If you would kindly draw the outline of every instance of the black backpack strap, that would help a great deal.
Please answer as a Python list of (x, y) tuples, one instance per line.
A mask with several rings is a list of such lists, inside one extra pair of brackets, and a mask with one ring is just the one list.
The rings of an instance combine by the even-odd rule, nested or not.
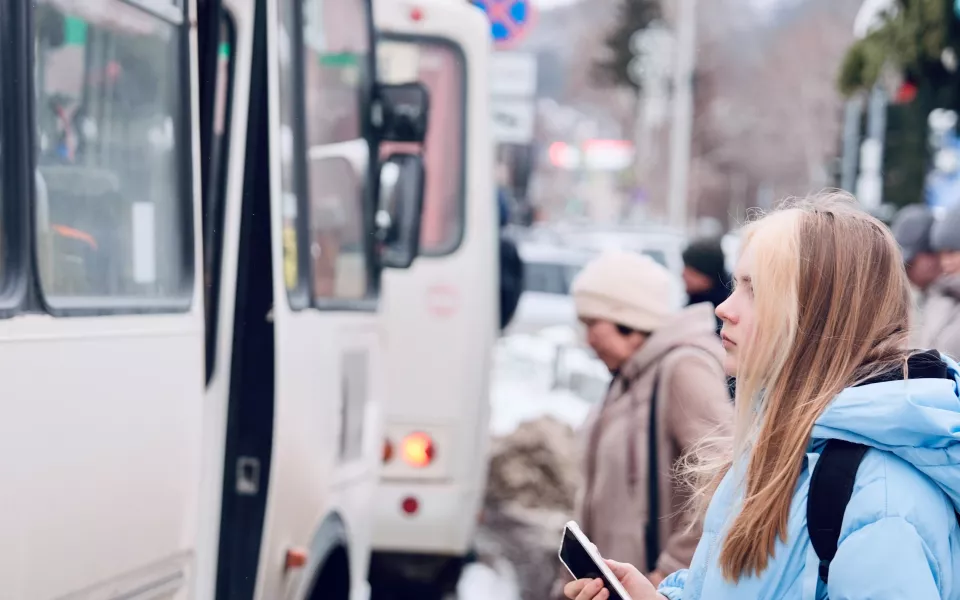
[(659, 480), (658, 445), (659, 447), (657, 420), (657, 401), (660, 379), (659, 374), (654, 381), (653, 391), (650, 401), (650, 423), (648, 439), (648, 457), (649, 461), (648, 476), (648, 516), (645, 533), (645, 550), (648, 572), (654, 572), (660, 552), (659, 531), (660, 510), (659, 505)]
[[(654, 571), (660, 554), (660, 491), (659, 468), (659, 440), (657, 406), (661, 382), (661, 369), (658, 364), (655, 372), (649, 410), (648, 453), (647, 485), (648, 501), (648, 514), (644, 535), (647, 573)], [(635, 453), (637, 442), (637, 429), (631, 428), (629, 433), (627, 461), (628, 483), (631, 494), (635, 491), (638, 475)], [(678, 346), (670, 351), (685, 349), (692, 349), (709, 355), (706, 351), (694, 346)], [(633, 410), (639, 410), (638, 403), (633, 399)], [(625, 389), (629, 389), (631, 382), (625, 382)]]
[(869, 447), (863, 445), (835, 439), (827, 440), (811, 476), (807, 504), (807, 528), (811, 543), (819, 559), (819, 577), (825, 584), (828, 580), (829, 566), (836, 554), (844, 513), (852, 494), (858, 469)]
[[(660, 553), (659, 544), (659, 494), (658, 441), (657, 413), (656, 408), (660, 382), (659, 369), (654, 378), (649, 410), (647, 489), (648, 497), (648, 508), (647, 521), (644, 534), (647, 572), (653, 571)], [(632, 427), (629, 432), (627, 456), (628, 483), (631, 494), (635, 493), (638, 477), (638, 468), (636, 461), (637, 430)], [(632, 410), (640, 410), (634, 398)]]

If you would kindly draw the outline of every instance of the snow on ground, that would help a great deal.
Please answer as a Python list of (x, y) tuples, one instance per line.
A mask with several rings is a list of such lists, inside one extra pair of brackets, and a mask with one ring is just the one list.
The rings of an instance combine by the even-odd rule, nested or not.
[(496, 347), (491, 386), (491, 433), (496, 436), (506, 435), (516, 429), (519, 424), (545, 416), (552, 416), (574, 428), (579, 427), (593, 404), (602, 400), (609, 380), (609, 373), (597, 359), (574, 343), (576, 332), (566, 328), (552, 328), (537, 335), (516, 335), (502, 338)]
[(520, 600), (520, 594), (515, 572), (511, 564), (503, 558), (496, 558), (493, 565), (478, 561), (465, 567), (457, 586), (457, 600)]
[[(582, 424), (592, 406), (602, 401), (610, 378), (608, 371), (592, 354), (581, 347), (578, 334), (574, 328), (551, 327), (534, 334), (516, 334), (502, 338), (497, 345), (491, 382), (491, 434), (500, 437), (514, 432), (522, 423), (549, 416), (575, 429)], [(561, 511), (529, 509), (514, 506), (501, 510), (489, 510), (475, 542), (479, 560), (465, 568), (457, 587), (456, 600), (521, 600), (524, 596), (539, 600), (545, 598), (556, 574), (556, 549), (566, 516)]]
[(515, 430), (521, 423), (549, 415), (574, 428), (578, 427), (586, 417), (590, 407), (589, 403), (564, 390), (544, 391), (541, 386), (510, 382), (499, 382), (494, 384), (492, 395), (494, 401), (490, 427), (491, 433), (496, 436), (506, 435)]

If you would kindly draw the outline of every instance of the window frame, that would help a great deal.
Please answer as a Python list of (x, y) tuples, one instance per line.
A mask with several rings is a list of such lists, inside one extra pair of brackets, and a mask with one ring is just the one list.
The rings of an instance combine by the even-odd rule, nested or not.
[[(210, 383), (216, 371), (220, 311), (219, 306), (222, 295), (222, 271), (224, 251), (223, 243), (226, 218), (227, 191), (233, 128), (232, 124), (234, 103), (237, 50), (237, 27), (235, 18), (228, 8), (218, 4), (216, 26), (218, 33), (225, 27), (231, 50), (227, 67), (224, 105), (224, 126), (216, 171), (210, 169), (210, 177), (201, 177), (203, 185), (201, 196), (202, 245), (205, 304), (205, 344), (206, 384)], [(214, 155), (212, 146), (215, 124), (219, 81), (213, 81), (209, 106), (201, 106), (201, 127), (205, 118), (211, 145), (209, 149), (212, 162)], [(218, 35), (211, 62), (215, 73), (220, 73), (218, 68), (220, 40)], [(206, 278), (208, 268), (210, 275), (209, 297), (207, 298)], [(206, 264), (209, 251), (210, 264)]]
[(34, 275), (37, 263), (33, 250), (34, 203), (30, 200), (35, 192), (36, 184), (33, 168), (33, 110), (34, 106), (32, 52), (34, 34), (31, 3), (0, 3), (0, 36), (10, 39), (12, 51), (0, 54), (0, 81), (4, 85), (0, 97), (1, 120), (0, 135), (3, 142), (0, 176), (4, 196), (0, 210), (3, 219), (0, 228), (6, 244), (1, 241), (3, 268), (0, 278), (0, 318), (6, 319), (25, 312), (38, 312)]
[[(308, 188), (304, 155), (306, 148), (305, 136), (301, 128), (292, 127), (293, 144), (292, 181), (297, 204), (297, 214), (295, 222), (297, 257), (297, 286), (291, 290), (284, 284), (289, 307), (292, 311), (297, 312), (310, 308), (311, 301), (312, 275), (309, 252), (309, 202), (306, 196)], [(291, 108), (293, 112), (292, 121), (296, 123), (305, 123), (305, 91), (303, 70), (304, 60), (302, 55), (303, 41), (303, 0), (279, 0), (275, 37), (278, 41), (284, 15), (284, 4), (287, 4), (291, 14), (290, 42), (293, 49), (289, 68), (293, 70), (290, 76), (290, 86), (293, 96)], [(278, 52), (273, 68), (277, 69), (277, 88), (271, 98), (276, 97), (278, 106), (278, 116), (282, 111), (285, 99), (282, 97), (283, 87), (280, 83), (282, 68)], [(282, 179), (282, 163), (276, 176)], [(280, 152), (280, 148), (271, 148), (271, 152)], [(284, 200), (281, 196), (280, 213)], [(282, 129), (282, 118), (279, 123)]]
[[(179, 84), (177, 96), (181, 118), (179, 125), (174, 127), (175, 143), (180, 174), (179, 181), (172, 186), (181, 205), (178, 217), (181, 249), (178, 289), (170, 295), (160, 297), (118, 296), (49, 296), (44, 289), (39, 267), (40, 253), (37, 245), (36, 182), (30, 181), (30, 204), (29, 240), (32, 257), (31, 274), (33, 294), (39, 309), (55, 317), (85, 317), (117, 315), (181, 314), (193, 310), (196, 288), (196, 243), (198, 234), (194, 217), (195, 203), (202, 201), (194, 194), (194, 180), (197, 173), (193, 140), (193, 129), (196, 117), (193, 111), (193, 95), (197, 86), (192, 76), (191, 59), (192, 52), (188, 8), (185, 2), (175, 0), (169, 7), (145, 0), (114, 0), (139, 10), (173, 27), (179, 51)], [(39, 173), (36, 148), (35, 79), (36, 57), (34, 51), (36, 36), (33, 19), (35, 7), (31, 1), (26, 15), (28, 28), (24, 33), (26, 48), (26, 76), (22, 78), (29, 95), (29, 110), (25, 119), (27, 138), (21, 130), (20, 147), (27, 149), (30, 174)], [(26, 145), (24, 139), (31, 140)]]
[(186, 22), (187, 17), (186, 2), (183, 0), (120, 0), (121, 2), (132, 6), (152, 15), (179, 26)]
[[(313, 309), (323, 312), (376, 312), (379, 305), (381, 271), (376, 251), (374, 231), (378, 189), (379, 161), (377, 154), (378, 147), (370, 118), (376, 78), (376, 35), (373, 25), (372, 0), (318, 0), (322, 2), (357, 2), (364, 10), (368, 44), (366, 65), (362, 71), (357, 93), (360, 139), (365, 140), (368, 150), (368, 166), (366, 175), (360, 177), (359, 209), (361, 213), (363, 257), (365, 262), (366, 294), (361, 298), (317, 297), (313, 294), (314, 287), (311, 248), (311, 203), (307, 164), (308, 150), (306, 131), (303, 126), (292, 131), (294, 152), (293, 176), (297, 199), (297, 222), (298, 284), (296, 290), (286, 290), (290, 309), (295, 312)], [(292, 59), (292, 87), (294, 91), (294, 121), (306, 124), (306, 96), (305, 51), (309, 50), (304, 39), (303, 0), (281, 0), (288, 3), (292, 10), (293, 30), (290, 37), (294, 48)], [(281, 104), (280, 90), (278, 85), (277, 97)], [(280, 69), (278, 60), (274, 68)]]
[[(421, 247), (417, 258), (435, 259), (442, 258), (456, 254), (463, 244), (469, 222), (468, 215), (468, 190), (467, 186), (468, 158), (468, 120), (470, 106), (468, 94), (470, 90), (469, 84), (470, 66), (463, 46), (455, 40), (444, 36), (389, 32), (380, 32), (377, 39), (389, 42), (411, 43), (419, 45), (432, 45), (442, 47), (452, 52), (460, 67), (461, 116), (459, 125), (460, 133), (460, 142), (459, 146), (460, 164), (459, 182), (455, 206), (458, 211), (457, 232), (446, 245), (431, 250)], [(431, 167), (424, 161), (425, 168)]]

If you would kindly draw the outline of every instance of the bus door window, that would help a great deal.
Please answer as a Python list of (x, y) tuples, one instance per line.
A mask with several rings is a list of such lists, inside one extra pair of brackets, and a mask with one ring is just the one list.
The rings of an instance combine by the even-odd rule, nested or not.
[(188, 114), (184, 91), (188, 89), (179, 25), (120, 0), (36, 0), (35, 7), (37, 166), (46, 188), (46, 222), (38, 223), (42, 285), (46, 300), (53, 307), (90, 306), (89, 298), (122, 298), (133, 301), (187, 296), (192, 248), (189, 207), (190, 198), (181, 132)]
[(307, 0), (303, 3), (302, 56), (306, 134), (307, 187), (310, 216), (310, 257), (313, 279), (313, 296), (317, 299), (362, 299), (368, 296), (371, 268), (368, 260), (364, 222), (365, 176), (369, 161), (362, 123), (361, 96), (368, 56), (371, 50), (365, 22), (365, 8), (362, 0)]
[(218, 323), (219, 284), (222, 262), (223, 231), (229, 148), (229, 138), (228, 121), (231, 114), (234, 52), (235, 42), (235, 28), (229, 14), (221, 10), (217, 41), (214, 48), (216, 53), (216, 68), (213, 85), (213, 105), (209, 123), (203, 125), (210, 131), (202, 131), (201, 135), (210, 135), (209, 160), (203, 164), (204, 183), (202, 201), (204, 270), (206, 337), (206, 364), (208, 382), (212, 375), (216, 354)]

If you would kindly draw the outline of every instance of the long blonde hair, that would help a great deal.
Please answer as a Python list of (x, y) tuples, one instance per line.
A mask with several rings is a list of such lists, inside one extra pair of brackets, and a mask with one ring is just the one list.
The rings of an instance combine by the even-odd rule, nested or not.
[(841, 390), (905, 363), (910, 294), (899, 248), (886, 226), (860, 209), (851, 196), (836, 191), (787, 205), (749, 224), (743, 232), (743, 247), (750, 246), (753, 253), (754, 335), (742, 348), (737, 383), (733, 454), (718, 460), (689, 463), (694, 475), (699, 475), (699, 498), (707, 502), (734, 461), (747, 458), (743, 507), (729, 529), (719, 559), (724, 577), (734, 582), (744, 575), (759, 574), (766, 568), (778, 537), (785, 540), (792, 497), (815, 421)]

